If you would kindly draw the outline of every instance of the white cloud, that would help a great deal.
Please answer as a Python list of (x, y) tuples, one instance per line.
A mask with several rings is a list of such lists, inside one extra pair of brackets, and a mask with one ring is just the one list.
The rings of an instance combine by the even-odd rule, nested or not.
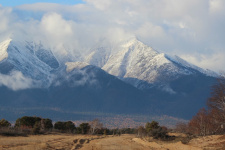
[(10, 8), (3, 8), (1, 5), (0, 7), (0, 33), (1, 37), (0, 35), (0, 40), (3, 40), (9, 36), (11, 32), (10, 31), (10, 20), (12, 16), (11, 15), (12, 9)]
[(99, 0), (86, 0), (87, 3), (94, 5), (97, 9), (103, 10), (110, 9), (108, 8), (112, 5), (112, 1), (110, 0), (103, 0), (105, 1)]
[(210, 13), (215, 14), (223, 14), (224, 16), (225, 10), (225, 1), (223, 0), (210, 0), (209, 4), (210, 6)]
[(30, 88), (35, 86), (35, 82), (32, 79), (24, 77), (24, 76), (21, 72), (15, 71), (14, 71), (9, 74), (11, 75), (8, 75), (0, 74), (0, 86), (4, 85), (5, 86), (15, 91), (18, 90), (20, 90)]
[(56, 46), (64, 44), (68, 44), (64, 41), (68, 40), (66, 41), (72, 42), (71, 40), (73, 37), (73, 32), (74, 32), (72, 28), (73, 28), (72, 26), (73, 22), (72, 21), (68, 21), (64, 19), (63, 19), (61, 15), (57, 13), (47, 13), (49, 14), (45, 14), (40, 22), (40, 30), (41, 34), (45, 34), (44, 35), (51, 43), (51, 45), (56, 45)]
[[(13, 32), (15, 37), (24, 37), (24, 35), (37, 40), (41, 40), (47, 44), (51, 43), (51, 45), (62, 51), (62, 47), (67, 47), (71, 54), (90, 49), (92, 47), (103, 38), (107, 39), (111, 43), (115, 43), (134, 35), (145, 43), (160, 51), (171, 54), (184, 55), (189, 55), (197, 58), (201, 55), (207, 56), (212, 55), (225, 55), (225, 45), (224, 41), (225, 37), (225, 7), (225, 0), (135, 0), (85, 0), (86, 4), (72, 5), (74, 6), (45, 3), (32, 4), (20, 6), (16, 8), (6, 8), (0, 7), (0, 33), (2, 33), (0, 39), (7, 33)], [(209, 68), (215, 70), (213, 65), (217, 66), (217, 62), (209, 57), (204, 57), (211, 63), (204, 63), (204, 68)], [(224, 62), (222, 57), (216, 57), (220, 62)], [(199, 61), (191, 61), (198, 66)]]
[(72, 34), (72, 29), (70, 24), (62, 18), (62, 16), (56, 13), (50, 13), (52, 14), (48, 14), (44, 16), (43, 17), (41, 23), (42, 28), (48, 33), (46, 34), (49, 34), (57, 37), (62, 36), (68, 36)]
[(223, 72), (224, 70), (225, 59), (223, 58), (225, 58), (225, 54), (217, 53), (215, 53), (211, 55), (197, 54), (189, 55), (191, 54), (185, 55), (181, 55), (182, 58), (193, 64), (195, 64), (200, 67), (205, 68), (206, 68), (217, 71), (218, 72)]
[(150, 22), (148, 22), (146, 23), (141, 26), (140, 27), (137, 31), (137, 34), (143, 37), (152, 37), (157, 39), (162, 38), (166, 36), (165, 33), (164, 29), (161, 27), (157, 25), (154, 25)]

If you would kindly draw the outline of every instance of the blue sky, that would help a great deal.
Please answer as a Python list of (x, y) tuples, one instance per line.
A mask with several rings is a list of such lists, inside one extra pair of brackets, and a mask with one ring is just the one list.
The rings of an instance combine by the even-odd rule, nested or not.
[(40, 3), (40, 2), (45, 3), (55, 3), (67, 5), (72, 5), (81, 3), (85, 3), (81, 0), (42, 0), (44, 1), (38, 0), (0, 0), (0, 4), (3, 6), (16, 6), (25, 4)]

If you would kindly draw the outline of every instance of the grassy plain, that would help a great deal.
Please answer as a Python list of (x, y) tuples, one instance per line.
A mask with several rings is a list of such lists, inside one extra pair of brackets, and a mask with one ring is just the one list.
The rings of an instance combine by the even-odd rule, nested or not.
[(225, 150), (225, 135), (217, 135), (202, 137), (195, 138), (191, 140), (187, 144), (183, 144), (179, 139), (186, 135), (180, 135), (176, 134), (178, 140), (170, 141), (161, 141), (152, 139), (138, 138), (134, 135), (109, 136), (103, 136), (83, 135), (61, 134), (50, 134), (48, 135), (35, 135), (12, 137), (0, 136), (0, 150), (60, 150), (73, 150), (77, 149), (84, 150)]

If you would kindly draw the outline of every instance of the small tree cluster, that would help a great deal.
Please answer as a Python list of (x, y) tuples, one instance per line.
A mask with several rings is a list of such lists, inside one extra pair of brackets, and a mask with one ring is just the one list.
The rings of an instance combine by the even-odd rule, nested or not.
[(76, 129), (75, 124), (71, 121), (63, 122), (59, 121), (54, 124), (54, 129), (61, 130), (59, 131), (66, 132), (74, 132)]
[(168, 132), (166, 127), (160, 126), (159, 127), (159, 123), (155, 121), (150, 122), (152, 123), (147, 122), (145, 125), (145, 127), (141, 126), (137, 129), (137, 133), (138, 137), (143, 137), (147, 136), (152, 137), (155, 139), (160, 139), (164, 140), (170, 137), (167, 134)]
[(16, 120), (15, 127), (20, 128), (23, 130), (32, 131), (32, 133), (37, 134), (41, 131), (45, 131), (49, 130), (53, 128), (52, 120), (47, 118), (48, 119), (45, 119), (38, 117), (25, 116), (20, 118), (19, 118)]
[(201, 108), (198, 113), (190, 120), (187, 126), (188, 130), (187, 128), (188, 133), (190, 133), (194, 135), (198, 135), (203, 136), (217, 134), (221, 134), (225, 133), (224, 123), (223, 122), (219, 112), (216, 111), (218, 110), (212, 109), (206, 110), (205, 108)]
[(88, 134), (90, 130), (91, 126), (90, 127), (89, 123), (82, 123), (78, 126), (80, 127), (77, 127), (77, 133), (80, 134)]
[(19, 118), (17, 119), (15, 125), (15, 127), (20, 127), (23, 128), (21, 127), (28, 128), (33, 128), (36, 122), (40, 122), (41, 120), (41, 118), (39, 117), (35, 117), (25, 116), (21, 118)]
[(0, 128), (7, 128), (11, 126), (11, 123), (4, 119), (1, 119), (0, 122)]
[(166, 127), (163, 127), (159, 126), (158, 122), (154, 121), (150, 122), (152, 123), (147, 122), (145, 126), (145, 128), (147, 135), (153, 137), (155, 139), (164, 139), (168, 138), (167, 132), (168, 132)]

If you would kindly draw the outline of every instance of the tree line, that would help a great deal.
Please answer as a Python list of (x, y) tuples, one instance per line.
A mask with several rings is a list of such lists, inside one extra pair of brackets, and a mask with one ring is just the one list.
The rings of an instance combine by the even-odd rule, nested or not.
[(225, 78), (223, 77), (222, 77), (217, 80), (217, 84), (215, 84), (212, 88), (211, 96), (207, 101), (207, 108), (203, 108), (199, 110), (197, 114), (187, 123), (183, 123), (181, 122), (176, 125), (176, 130), (179, 132), (183, 132), (188, 134), (204, 136), (208, 135), (221, 134), (225, 134)]
[(14, 126), (12, 126), (10, 122), (4, 119), (0, 119), (0, 134), (5, 135), (3, 134), (10, 135), (38, 134), (42, 134), (52, 132), (68, 133), (77, 134), (92, 134), (111, 135), (130, 134), (134, 134), (136, 133), (136, 129), (128, 128), (118, 129), (111, 129), (105, 128), (99, 119), (95, 119), (89, 122), (85, 122), (80, 124), (77, 126), (71, 121), (58, 121), (53, 124), (52, 120), (48, 118), (44, 118), (33, 116), (24, 116), (22, 117), (17, 119)]
[(57, 132), (63, 133), (80, 134), (104, 135), (112, 135), (119, 136), (122, 134), (135, 134), (139, 137), (143, 137), (147, 136), (152, 137), (155, 139), (165, 140), (170, 138), (167, 133), (168, 133), (168, 129), (166, 127), (160, 126), (158, 122), (154, 121), (150, 122), (152, 123), (147, 122), (145, 126), (146, 127), (141, 126), (137, 128), (126, 128), (118, 129), (120, 128), (112, 129), (105, 128), (99, 119), (95, 119), (89, 122), (85, 122), (80, 124), (76, 128), (76, 125), (71, 121), (58, 121), (53, 124), (52, 120), (48, 118), (44, 118), (33, 116), (23, 116), (25, 117), (18, 118), (16, 121), (14, 126), (12, 126), (10, 122), (4, 119), (0, 120), (0, 134), (4, 135), (8, 135), (12, 136), (17, 135), (38, 134), (41, 134)]

